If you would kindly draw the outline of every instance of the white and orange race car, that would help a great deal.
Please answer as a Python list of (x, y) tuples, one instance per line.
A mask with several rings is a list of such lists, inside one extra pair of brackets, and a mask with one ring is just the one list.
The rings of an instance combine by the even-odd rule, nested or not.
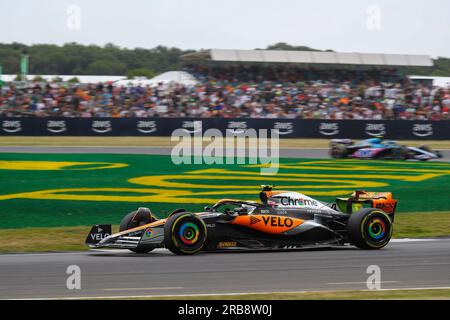
[(234, 249), (271, 249), (296, 248), (310, 246), (333, 246), (351, 244), (362, 249), (379, 249), (387, 245), (392, 236), (394, 216), (397, 203), (390, 192), (375, 192), (355, 191), (349, 198), (337, 198), (333, 203), (326, 203), (297, 192), (274, 190), (272, 186), (262, 186), (259, 202), (224, 199), (198, 213), (191, 213), (179, 208), (163, 219), (156, 219), (148, 208), (141, 208), (126, 215), (121, 222), (119, 232), (111, 235), (111, 225), (94, 225), (87, 237), (86, 244), (92, 248), (123, 248), (139, 253), (146, 253), (156, 248), (166, 248), (177, 254), (193, 254), (203, 251), (214, 251)]

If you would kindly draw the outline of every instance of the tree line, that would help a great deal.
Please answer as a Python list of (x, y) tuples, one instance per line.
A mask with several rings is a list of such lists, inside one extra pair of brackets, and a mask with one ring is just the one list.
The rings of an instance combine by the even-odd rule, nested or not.
[[(158, 46), (150, 49), (142, 48), (123, 48), (110, 43), (103, 46), (91, 45), (84, 45), (76, 43), (68, 43), (61, 46), (49, 44), (41, 44), (27, 45), (19, 43), (0, 44), (0, 65), (3, 69), (3, 74), (19, 74), (19, 63), (21, 54), (30, 55), (29, 74), (42, 75), (46, 74), (65, 75), (126, 75), (130, 77), (139, 76), (151, 77), (162, 72), (181, 69), (182, 65), (181, 55), (195, 52), (195, 50), (184, 50), (173, 47)], [(434, 66), (429, 68), (411, 67), (400, 69), (406, 74), (413, 74), (439, 76), (450, 76), (450, 59), (440, 57), (434, 60)], [(320, 51), (306, 46), (294, 46), (284, 43), (276, 43), (264, 49)]]

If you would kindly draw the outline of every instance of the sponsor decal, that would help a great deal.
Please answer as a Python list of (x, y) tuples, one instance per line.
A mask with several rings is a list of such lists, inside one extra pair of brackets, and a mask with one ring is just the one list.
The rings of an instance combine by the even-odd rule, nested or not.
[(322, 135), (330, 136), (335, 135), (339, 133), (339, 124), (337, 123), (320, 123), (319, 128), (319, 133), (324, 134)]
[(143, 241), (145, 239), (152, 239), (150, 238), (154, 237), (155, 233), (153, 229), (151, 228), (147, 228), (144, 233), (142, 237)]
[(101, 133), (106, 133), (111, 131), (112, 130), (112, 126), (111, 121), (107, 120), (102, 121), (96, 120), (92, 122), (92, 129), (94, 132)]
[(384, 202), (384, 203), (380, 203), (376, 204), (376, 208), (381, 209), (384, 211), (391, 211), (395, 209), (396, 202)]
[(237, 242), (231, 241), (227, 241), (225, 242), (219, 242), (217, 247), (220, 248), (232, 247), (236, 247), (237, 246)]
[(57, 120), (59, 121), (53, 120), (48, 120), (46, 124), (46, 127), (49, 132), (56, 133), (61, 133), (67, 130), (66, 125), (66, 121), (64, 120)]
[(13, 133), (18, 132), (22, 130), (22, 125), (20, 120), (5, 120), (3, 121), (2, 122), (2, 130), (9, 133)]
[(100, 226), (98, 226), (97, 229), (97, 233), (91, 233), (90, 236), (91, 240), (98, 242), (110, 236), (110, 233), (102, 233), (104, 229)]
[(280, 199), (280, 203), (284, 206), (318, 206), (318, 202), (314, 200), (310, 199), (296, 198), (292, 198), (287, 196), (284, 196), (280, 197), (274, 197)]
[(141, 230), (142, 234), (140, 241), (143, 243), (159, 243), (161, 242), (161, 238), (164, 234), (164, 229), (160, 227), (149, 227), (142, 231)]
[(250, 219), (250, 225), (256, 224), (257, 223), (261, 221), (260, 219), (254, 216), (251, 216)]
[(228, 121), (227, 129), (228, 131), (234, 134), (240, 134), (244, 133), (247, 128), (248, 128), (247, 123), (246, 121), (230, 121), (229, 123)]
[(367, 123), (365, 128), (365, 132), (367, 135), (374, 136), (382, 136), (386, 134), (386, 128), (384, 123)]
[(259, 215), (258, 218), (261, 221), (252, 224), (250, 220), (250, 216), (245, 215), (238, 216), (232, 221), (229, 223), (248, 227), (266, 233), (275, 234), (279, 234), (287, 231), (303, 223), (303, 220), (290, 217), (275, 215)]
[(433, 128), (432, 124), (413, 124), (413, 132), (412, 130), (413, 135), (420, 137), (423, 137), (433, 135)]
[(146, 134), (155, 132), (157, 130), (157, 126), (156, 121), (149, 121), (139, 120), (137, 124), (137, 131), (141, 132), (142, 133), (146, 133)]
[(290, 218), (281, 217), (271, 216), (263, 216), (262, 218), (264, 223), (266, 226), (277, 227), (285, 227), (289, 228), (292, 227), (293, 223), (293, 220)]
[(194, 133), (198, 132), (202, 130), (202, 121), (183, 121), (182, 126), (182, 127), (186, 132), (190, 133)]
[(276, 130), (277, 131), (279, 135), (285, 135), (293, 133), (293, 123), (291, 122), (275, 122), (274, 126), (274, 130)]
[(142, 234), (144, 232), (141, 230), (137, 231), (135, 231), (128, 234), (128, 236), (137, 236)]
[(366, 149), (361, 149), (355, 152), (354, 156), (357, 157), (365, 158), (369, 158), (375, 155), (381, 151), (385, 149), (381, 148), (364, 148)]

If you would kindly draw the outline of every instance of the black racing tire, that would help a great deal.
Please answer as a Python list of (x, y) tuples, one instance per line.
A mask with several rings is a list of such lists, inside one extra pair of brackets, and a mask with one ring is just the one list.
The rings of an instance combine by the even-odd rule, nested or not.
[(329, 150), (329, 154), (331, 158), (338, 158), (339, 155), (337, 153), (335, 148), (333, 148)]
[(396, 148), (392, 150), (392, 154), (393, 160), (402, 161), (400, 160), (405, 160), (409, 157), (407, 157), (408, 153), (408, 149), (401, 147), (403, 148)]
[[(139, 225), (147, 223), (147, 221), (132, 221), (132, 219), (136, 213), (138, 211), (133, 211), (124, 216), (124, 217), (121, 222), (119, 228), (119, 232), (127, 230), (136, 227), (140, 226)], [(151, 247), (145, 246), (144, 247), (140, 247), (132, 249), (128, 249), (131, 251), (137, 253), (147, 253), (153, 250), (155, 248)]]
[(372, 158), (375, 160), (392, 160), (399, 161), (406, 160), (407, 158), (407, 152), (402, 148), (388, 148), (381, 151)]
[(132, 221), (133, 216), (135, 215), (136, 211), (133, 211), (124, 216), (122, 220), (121, 221), (119, 228), (119, 232), (125, 231), (125, 230), (133, 228), (138, 226), (139, 224)]
[(382, 210), (374, 208), (364, 208), (350, 215), (347, 226), (350, 243), (361, 249), (380, 249), (387, 245), (392, 237), (393, 225), (389, 216)]
[(164, 226), (164, 243), (166, 248), (178, 255), (190, 255), (195, 254), (202, 250), (205, 245), (207, 236), (207, 229), (204, 221), (193, 214), (188, 212), (181, 212), (173, 215), (168, 218)]
[(418, 148), (425, 151), (430, 152), (432, 152), (431, 148), (427, 145), (420, 145)]
[(332, 158), (338, 159), (342, 159), (347, 157), (347, 151), (345, 146), (339, 145), (335, 145), (330, 149), (329, 153)]

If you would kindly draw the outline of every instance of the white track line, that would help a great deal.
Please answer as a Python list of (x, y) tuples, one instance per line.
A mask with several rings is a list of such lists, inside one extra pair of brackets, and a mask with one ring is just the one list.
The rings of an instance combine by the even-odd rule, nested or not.
[(390, 240), (390, 242), (397, 243), (406, 243), (421, 242), (440, 241), (450, 241), (450, 238), (437, 238), (429, 239), (411, 238), (406, 238), (404, 239), (394, 239)]
[[(330, 282), (325, 284), (330, 285), (344, 285), (361, 284), (366, 284), (367, 282), (365, 281), (363, 282)], [(398, 283), (402, 281), (380, 281), (379, 283), (381, 284), (390, 283)]]
[(106, 291), (141, 291), (162, 290), (175, 290), (186, 289), (183, 287), (150, 287), (148, 288), (106, 288), (101, 290)]

